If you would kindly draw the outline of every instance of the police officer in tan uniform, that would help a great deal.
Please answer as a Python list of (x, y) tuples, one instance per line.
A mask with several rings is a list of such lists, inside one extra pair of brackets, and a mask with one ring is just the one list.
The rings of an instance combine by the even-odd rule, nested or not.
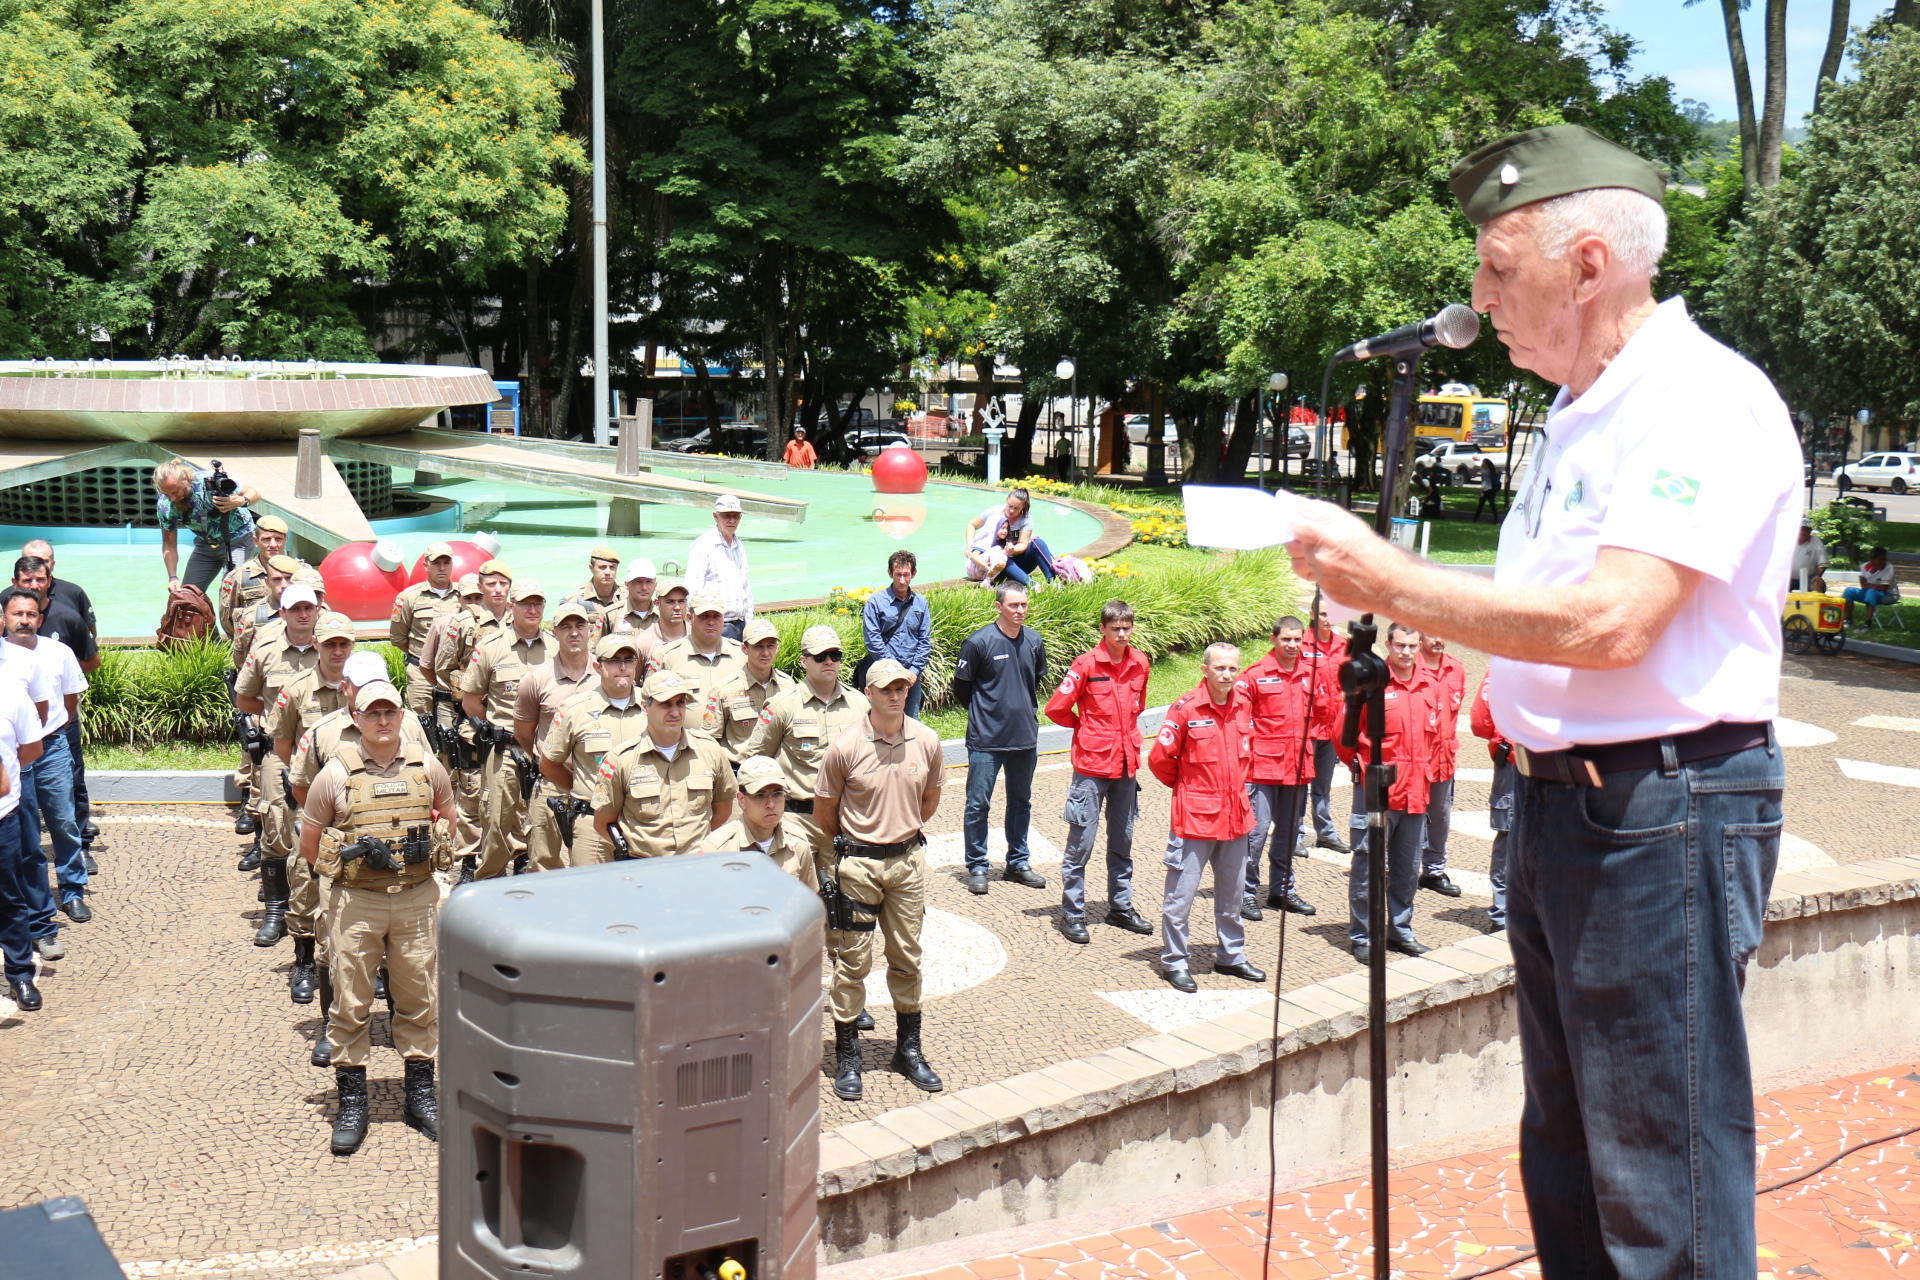
[(718, 593), (702, 592), (688, 598), (689, 635), (660, 648), (652, 657), (648, 670), (673, 670), (699, 687), (702, 710), (705, 699), (727, 677), (744, 668), (745, 659), (740, 642), (724, 636), (724, 604)]
[(437, 619), (460, 610), (461, 600), (452, 580), (453, 550), (448, 542), (435, 542), (428, 547), (423, 557), (426, 576), (423, 581), (406, 587), (396, 596), (389, 622), (389, 641), (404, 654), (406, 659), (406, 693), (408, 710), (429, 715), (433, 713), (432, 682), (420, 665), (422, 649), (427, 633)]
[(699, 845), (698, 852), (761, 852), (772, 858), (782, 869), (802, 881), (811, 890), (817, 890), (816, 865), (811, 837), (795, 818), (785, 814), (785, 777), (777, 762), (763, 755), (744, 759), (737, 769), (738, 815), (708, 835)]
[(288, 527), (278, 516), (260, 516), (255, 519), (255, 555), (238, 568), (222, 578), (216, 612), (220, 627), (231, 639), (241, 616), (255, 607), (267, 596), (266, 578), (268, 562), (285, 551), (288, 538)]
[(303, 810), (301, 857), (331, 881), (326, 918), (334, 998), (328, 1016), (328, 1040), (340, 1102), (330, 1142), (334, 1155), (352, 1155), (366, 1138), (368, 1113), (367, 1067), (376, 972), (384, 962), (390, 974), (392, 1042), (405, 1061), (403, 1119), (431, 1139), (438, 1139), (433, 1057), (437, 1054), (437, 979), (435, 923), (441, 893), (432, 873), (450, 866), (452, 854), (447, 818), (455, 804), (446, 772), (437, 760), (403, 743), (399, 724), (407, 716), (400, 693), (388, 682), (374, 682), (360, 689), (355, 719), (362, 741), (340, 744), (309, 790)]
[(591, 823), (578, 821), (593, 814), (592, 800), (599, 770), (607, 753), (645, 734), (648, 720), (634, 683), (639, 665), (636, 635), (618, 632), (603, 636), (595, 643), (593, 667), (599, 684), (573, 697), (561, 708), (547, 732), (539, 752), (539, 765), (553, 795), (565, 798), (566, 816), (554, 815), (568, 852), (568, 866), (594, 865), (612, 860), (612, 849)]
[[(324, 717), (345, 707), (347, 696), (342, 686), (342, 668), (353, 651), (354, 637), (350, 618), (331, 612), (318, 618), (314, 635), (319, 662), (282, 686), (268, 719), (268, 731), (273, 740), (274, 759), (268, 765), (281, 775), (281, 804), (287, 808), (287, 844), (292, 848), (292, 814), (301, 799), (291, 794), (291, 766), (294, 749), (301, 737)], [(290, 977), (290, 997), (295, 1004), (312, 1003), (317, 980), (315, 965), (315, 923), (320, 907), (319, 885), (305, 863), (297, 860), (287, 863), (290, 892), (286, 926), (294, 944), (294, 959)]]
[[(261, 787), (254, 752), (268, 750), (257, 737), (252, 748), (242, 740), (240, 761), (235, 773), (235, 783), (245, 797), (242, 809), (235, 822), (235, 834), (256, 836), (253, 846), (240, 862), (238, 871), (251, 872), (260, 866), (263, 856), (261, 845)], [(298, 562), (282, 555), (274, 555), (263, 561), (259, 584), (260, 594), (244, 609), (235, 613), (235, 628), (245, 619), (250, 629), (278, 615), (281, 593), (291, 580), (291, 575), (300, 567)], [(233, 669), (229, 683), (237, 687), (238, 676), (245, 667), (247, 654), (240, 648), (236, 637), (232, 651)], [(236, 575), (229, 574), (222, 582), (231, 582)], [(250, 722), (246, 727), (257, 729), (259, 725)]]
[[(442, 682), (436, 668), (439, 653), (443, 645), (448, 643), (455, 627), (481, 605), (483, 598), (476, 572), (461, 576), (455, 586), (460, 602), (460, 608), (449, 611), (433, 621), (421, 643), (417, 669), (430, 685), (430, 697), (433, 704), (432, 720), (445, 734), (456, 730), (463, 719), (459, 712), (458, 694)], [(450, 763), (450, 753), (443, 749), (443, 763)]]
[(625, 608), (625, 595), (618, 580), (619, 560), (617, 552), (611, 546), (601, 545), (593, 548), (589, 554), (590, 579), (588, 583), (565, 596), (561, 604), (576, 603), (586, 608), (591, 629), (597, 634), (612, 629), (611, 620)]
[(689, 594), (685, 584), (677, 582), (667, 582), (655, 597), (656, 615), (652, 623), (640, 633), (645, 639), (645, 650), (641, 657), (651, 665), (657, 652), (673, 642), (690, 636), (690, 624), (687, 612)]
[(865, 695), (839, 683), (843, 652), (842, 638), (833, 627), (822, 624), (807, 629), (801, 638), (803, 682), (766, 702), (755, 731), (741, 749), (742, 756), (767, 755), (781, 763), (787, 786), (786, 811), (799, 817), (815, 843), (816, 855), (824, 860), (831, 854), (828, 839), (813, 819), (815, 782), (822, 753), (842, 730), (861, 719), (870, 707)]
[[(588, 648), (591, 626), (591, 603), (572, 598), (559, 606), (549, 634), (551, 658), (546, 664), (532, 668), (520, 682), (513, 710), (514, 743), (537, 769), (543, 744), (561, 707), (597, 682)], [(559, 820), (546, 799), (554, 793), (543, 776), (536, 776), (527, 804), (528, 862), (536, 870), (555, 870), (567, 867), (568, 853), (562, 839)]]
[(528, 782), (523, 788), (521, 772), (534, 768), (521, 752), (522, 765), (516, 761), (513, 722), (519, 683), (535, 669), (549, 662), (557, 646), (541, 625), (545, 607), (544, 589), (535, 579), (517, 579), (510, 592), (511, 622), (475, 650), (461, 684), (462, 702), (477, 745), (486, 752), (481, 778), (483, 823), (480, 862), (473, 877), (477, 880), (500, 876), (527, 853)]
[[(275, 607), (273, 611), (259, 610), (243, 617), (232, 646), (236, 668), (242, 668), (254, 649), (279, 639), (284, 632), (285, 622)], [(319, 612), (327, 609), (325, 583), (318, 571), (309, 565), (284, 556), (276, 558), (276, 565), (283, 568), (291, 564), (287, 585), (304, 587), (312, 592)]]
[(921, 931), (924, 920), (927, 872), (922, 829), (937, 811), (945, 773), (939, 734), (904, 712), (915, 674), (890, 657), (874, 663), (867, 672), (869, 712), (839, 732), (820, 758), (814, 818), (832, 842), (836, 873), (825, 885), (829, 915), (828, 948), (835, 964), (830, 993), (836, 1036), (835, 1094), (856, 1101), (863, 1092), (858, 1020), (865, 1007), (865, 978), (872, 968), (875, 925), (886, 941), (889, 987), (897, 1022), (896, 1049), (890, 1066), (921, 1090), (938, 1093), (944, 1085), (925, 1060), (921, 1045)]
[(461, 881), (472, 881), (482, 841), (482, 776), (480, 743), (475, 742), (469, 717), (464, 708), (462, 684), (476, 648), (510, 623), (508, 594), (512, 583), (512, 571), (501, 561), (493, 558), (482, 565), (475, 576), (482, 598), (459, 615), (433, 657), (435, 682), (453, 698), (452, 711), (460, 753), (470, 764), (452, 771), (459, 809), (456, 825), (456, 852), (462, 863)]
[(757, 617), (746, 623), (741, 643), (744, 665), (740, 670), (720, 680), (706, 699), (701, 729), (717, 739), (735, 764), (746, 758), (742, 749), (757, 727), (760, 714), (771, 699), (795, 687), (793, 678), (775, 667), (780, 645), (779, 633), (770, 621)]
[[(320, 610), (313, 591), (303, 584), (289, 584), (281, 594), (281, 631), (252, 649), (235, 685), (235, 704), (241, 712), (263, 720), (286, 684), (318, 664), (320, 654), (314, 643), (314, 628)], [(261, 864), (265, 912), (254, 939), (255, 946), (271, 947), (285, 935), (290, 891), (288, 860), (294, 851), (291, 815), (285, 802), (281, 763), (268, 757), (259, 771), (262, 797), (264, 852)]]
[(593, 798), (596, 831), (614, 847), (616, 857), (648, 858), (694, 852), (710, 832), (728, 821), (736, 788), (731, 765), (714, 739), (687, 725), (695, 710), (696, 689), (677, 673), (662, 671), (648, 676), (643, 687), (646, 733), (610, 751), (601, 764)]

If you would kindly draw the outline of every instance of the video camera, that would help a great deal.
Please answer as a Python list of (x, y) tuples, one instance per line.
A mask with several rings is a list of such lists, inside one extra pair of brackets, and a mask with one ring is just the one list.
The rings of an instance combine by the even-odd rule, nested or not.
[(230, 497), (238, 492), (239, 484), (224, 469), (222, 461), (216, 459), (211, 462), (212, 473), (205, 482), (207, 491), (214, 497)]

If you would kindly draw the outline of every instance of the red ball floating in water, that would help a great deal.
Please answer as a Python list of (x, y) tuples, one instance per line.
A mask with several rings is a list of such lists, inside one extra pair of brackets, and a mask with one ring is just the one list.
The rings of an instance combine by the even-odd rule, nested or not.
[(892, 494), (918, 494), (924, 491), (928, 478), (928, 469), (924, 461), (910, 448), (904, 445), (896, 444), (885, 449), (873, 462), (871, 472), (876, 492)]
[[(494, 555), (472, 541), (447, 541), (452, 553), (453, 566), (451, 571), (454, 581), (469, 573), (475, 573)], [(406, 586), (427, 580), (425, 552), (414, 561), (411, 572), (406, 579)]]
[[(376, 557), (376, 543), (356, 542), (346, 544), (329, 553), (318, 568), (326, 586), (328, 607), (357, 621), (381, 620), (390, 615), (395, 596), (406, 584), (406, 575), (397, 558), (387, 555), (391, 545), (381, 546), (381, 553)], [(383, 568), (377, 560), (386, 560), (394, 565), (392, 569)]]

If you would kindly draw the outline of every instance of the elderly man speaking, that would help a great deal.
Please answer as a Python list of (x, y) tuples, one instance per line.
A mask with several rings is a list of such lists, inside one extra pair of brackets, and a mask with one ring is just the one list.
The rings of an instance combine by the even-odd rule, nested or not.
[(1785, 407), (1761, 372), (1697, 328), (1678, 297), (1656, 304), (1650, 286), (1666, 240), (1662, 175), (1644, 160), (1580, 127), (1535, 128), (1484, 146), (1453, 166), (1451, 186), (1478, 234), (1473, 306), (1489, 315), (1514, 364), (1562, 385), (1502, 533), (1493, 581), (1455, 574), (1404, 555), (1337, 507), (1306, 503), (1290, 548), (1297, 566), (1337, 600), (1492, 654), (1492, 718), (1514, 745), (1524, 791), (1512, 844), (1508, 915), (1526, 1076), (1520, 1166), (1545, 1277), (1750, 1278), (1756, 1269), (1754, 1118), (1741, 996), (1745, 966), (1757, 947), (1781, 835), (1784, 764), (1770, 725), (1777, 709), (1781, 654), (1780, 614), (1799, 517), (1800, 456)]

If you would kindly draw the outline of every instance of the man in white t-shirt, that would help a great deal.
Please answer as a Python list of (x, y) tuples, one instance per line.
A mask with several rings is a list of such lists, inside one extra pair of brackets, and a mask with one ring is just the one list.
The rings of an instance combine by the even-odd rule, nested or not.
[(1582, 128), (1564, 125), (1516, 134), (1478, 150), (1453, 168), (1453, 190), (1479, 231), (1474, 296), (1515, 364), (1561, 385), (1526, 482), (1503, 525), (1494, 581), (1446, 571), (1399, 552), (1336, 506), (1302, 504), (1293, 557), (1335, 599), (1492, 654), (1489, 708), (1522, 776), (1506, 903), (1526, 1085), (1520, 1165), (1544, 1275), (1751, 1276), (1755, 1268), (1755, 1156), (1750, 1064), (1740, 1002), (1744, 969), (1758, 945), (1780, 840), (1784, 767), (1774, 735), (1782, 649), (1779, 621), (1800, 514), (1801, 457), (1786, 409), (1761, 371), (1699, 330), (1678, 297), (1656, 305), (1650, 285), (1667, 233), (1659, 170)]
[[(0, 795), (0, 947), (9, 994), (22, 1011), (38, 1011), (44, 1003), (35, 983), (34, 945), (30, 942), (32, 906), (28, 893), (28, 872), (23, 864), (25, 845), (19, 814), (22, 784), (22, 764), (29, 766), (39, 758), (43, 731), (38, 714), (21, 681), (0, 678), (0, 771), (4, 771), (5, 793)], [(46, 881), (43, 868), (40, 883), (44, 894)]]
[(689, 548), (685, 585), (690, 596), (710, 591), (720, 596), (723, 604), (723, 632), (726, 638), (738, 641), (743, 636), (745, 624), (753, 617), (753, 603), (747, 550), (738, 534), (743, 515), (741, 500), (733, 494), (722, 494), (714, 501), (713, 512), (715, 527), (696, 538)]
[(88, 876), (74, 801), (74, 772), (70, 736), (65, 731), (88, 684), (75, 654), (64, 642), (36, 634), (41, 622), (40, 600), (35, 593), (17, 587), (0, 591), (0, 620), (4, 620), (6, 645), (30, 655), (45, 674), (48, 689), (41, 756), (33, 764), (21, 816), (29, 870), (41, 859), (40, 836), (43, 825), (53, 844), (53, 869), (58, 884), (58, 907), (75, 924), (91, 921), (92, 911), (85, 899)]

